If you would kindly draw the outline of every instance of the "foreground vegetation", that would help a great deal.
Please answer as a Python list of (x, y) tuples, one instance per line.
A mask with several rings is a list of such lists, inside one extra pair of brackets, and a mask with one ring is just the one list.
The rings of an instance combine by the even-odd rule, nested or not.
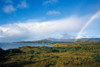
[(43, 46), (39, 47), (28, 46), (22, 47), (15, 49), (4, 50), (0, 49), (0, 67), (100, 67), (100, 42), (80, 42), (76, 43), (56, 43), (51, 45), (56, 45), (56, 47), (47, 47)]

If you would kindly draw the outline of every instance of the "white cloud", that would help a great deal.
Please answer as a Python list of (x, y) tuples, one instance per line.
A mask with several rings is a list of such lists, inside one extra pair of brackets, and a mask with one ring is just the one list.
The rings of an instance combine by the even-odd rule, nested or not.
[(15, 9), (12, 5), (6, 5), (5, 7), (4, 5), (3, 11), (7, 13), (10, 13), (16, 11), (16, 7)]
[[(20, 4), (17, 4), (17, 6), (13, 6), (13, 0), (5, 0), (6, 5), (3, 7), (3, 11), (6, 13), (11, 13), (16, 11), (17, 10), (19, 9), (17, 8), (27, 8), (28, 6), (26, 0), (22, 0)], [(9, 4), (9, 5), (8, 6), (8, 4)]]
[(58, 11), (52, 10), (53, 11), (49, 11), (48, 10), (47, 15), (57, 15), (62, 14)]
[(57, 0), (47, 0), (42, 4), (47, 5), (45, 4), (57, 3), (59, 1)]
[[(23, 40), (21, 41), (26, 40), (35, 40), (44, 39), (50, 37), (52, 37), (52, 34), (56, 33), (60, 34), (62, 32), (78, 32), (84, 24), (84, 22), (86, 22), (87, 17), (81, 17), (81, 18), (73, 16), (73, 17), (66, 18), (62, 19), (49, 21), (39, 22), (31, 22), (33, 21), (29, 22), (30, 21), (17, 23), (12, 24), (8, 24), (0, 26), (0, 32), (1, 30), (0, 35), (0, 41), (18, 41)], [(57, 37), (58, 38), (62, 36), (60, 35), (58, 36)], [(56, 35), (54, 36), (56, 37)]]
[(26, 0), (24, 0), (16, 7), (21, 8), (27, 8), (28, 6), (26, 2)]

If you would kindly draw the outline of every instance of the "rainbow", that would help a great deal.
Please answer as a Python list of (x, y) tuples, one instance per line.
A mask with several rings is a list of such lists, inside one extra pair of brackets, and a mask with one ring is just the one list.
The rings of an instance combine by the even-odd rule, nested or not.
[(86, 23), (81, 29), (75, 38), (74, 42), (76, 42), (79, 37), (81, 34), (90, 23), (100, 14), (100, 11), (97, 12), (97, 13), (90, 17), (90, 18)]

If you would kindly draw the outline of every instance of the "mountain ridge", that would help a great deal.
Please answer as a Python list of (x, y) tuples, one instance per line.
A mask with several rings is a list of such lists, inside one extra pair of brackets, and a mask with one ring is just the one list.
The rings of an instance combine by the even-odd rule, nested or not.
[(19, 43), (65, 43), (69, 42), (67, 43), (71, 42), (95, 42), (100, 41), (100, 38), (82, 38), (78, 39), (75, 41), (74, 41), (75, 39), (59, 39), (51, 38), (47, 38), (49, 39), (45, 39), (34, 41), (26, 41), (16, 42)]

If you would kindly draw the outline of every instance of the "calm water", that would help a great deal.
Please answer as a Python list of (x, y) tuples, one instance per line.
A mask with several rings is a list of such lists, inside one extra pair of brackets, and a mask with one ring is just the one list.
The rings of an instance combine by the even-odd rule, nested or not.
[(21, 47), (26, 46), (42, 46), (53, 47), (53, 45), (45, 44), (32, 43), (0, 43), (0, 48), (5, 49), (3, 50), (9, 49)]

